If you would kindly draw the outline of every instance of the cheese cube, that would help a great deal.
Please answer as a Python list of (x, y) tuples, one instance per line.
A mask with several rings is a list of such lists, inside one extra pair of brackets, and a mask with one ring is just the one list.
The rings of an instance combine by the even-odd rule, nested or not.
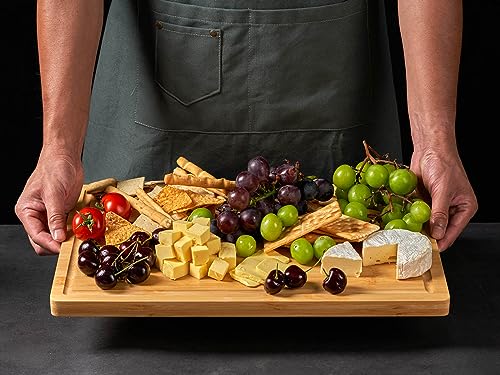
[(181, 261), (186, 262), (190, 261), (191, 259), (191, 253), (192, 239), (188, 236), (183, 236), (173, 244), (176, 255), (176, 258)]
[(183, 236), (182, 232), (177, 230), (169, 229), (168, 230), (164, 230), (158, 233), (158, 240), (160, 244), (168, 245), (172, 245)]
[(205, 244), (209, 250), (209, 254), (218, 254), (221, 248), (221, 242), (222, 242), (220, 237), (212, 233), (211, 234), (209, 239)]
[(184, 236), (187, 232), (187, 231), (193, 224), (192, 222), (184, 220), (174, 220), (172, 225), (172, 229), (175, 231), (180, 231)]
[(229, 270), (235, 269), (236, 265), (236, 249), (234, 244), (229, 242), (222, 242), (221, 244), (221, 248), (218, 254), (219, 257), (229, 263)]
[(163, 262), (162, 273), (166, 276), (172, 280), (178, 279), (188, 274), (189, 272), (189, 262), (184, 262), (176, 260), (164, 260)]
[(210, 267), (213, 262), (217, 257), (218, 259), (218, 256), (214, 254), (210, 254), (206, 264), (207, 264), (207, 267)]
[[(156, 244), (155, 247), (157, 266), (161, 265), (164, 259), (175, 259), (176, 255), (174, 250), (173, 245), (170, 245)], [(157, 268), (161, 269), (161, 266)]]
[(208, 268), (207, 264), (199, 265), (194, 265), (193, 263), (189, 263), (189, 274), (194, 277), (198, 279), (201, 279), (207, 276), (208, 272)]
[(224, 279), (225, 276), (229, 269), (229, 263), (222, 259), (217, 257), (218, 258), (215, 258), (208, 271), (208, 276), (212, 278), (220, 281)]
[(196, 223), (206, 226), (210, 227), (210, 218), (206, 217), (196, 217), (192, 220), (193, 224)]
[(195, 245), (191, 246), (191, 257), (192, 263), (196, 266), (200, 266), (207, 263), (207, 262), (209, 258), (209, 254), (208, 247), (204, 245)]
[(195, 244), (199, 245), (203, 245), (204, 244), (209, 240), (211, 232), (209, 227), (198, 223), (194, 223), (192, 226), (187, 229), (186, 234), (191, 237), (193, 238)]

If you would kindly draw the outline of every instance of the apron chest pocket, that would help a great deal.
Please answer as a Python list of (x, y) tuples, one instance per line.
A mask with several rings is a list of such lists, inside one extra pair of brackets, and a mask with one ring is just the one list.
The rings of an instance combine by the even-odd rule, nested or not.
[(189, 27), (170, 24), (162, 21), (156, 21), (155, 67), (154, 74), (157, 85), (167, 94), (182, 104), (187, 106), (220, 93), (221, 87), (221, 53), (222, 37), (221, 30)]

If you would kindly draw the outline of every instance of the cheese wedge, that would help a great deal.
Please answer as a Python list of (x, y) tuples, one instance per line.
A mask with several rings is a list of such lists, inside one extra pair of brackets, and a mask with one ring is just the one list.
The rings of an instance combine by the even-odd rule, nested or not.
[(345, 273), (347, 277), (359, 277), (362, 271), (363, 262), (361, 257), (349, 241), (345, 241), (345, 242), (335, 245), (328, 249), (323, 255), (321, 259), (321, 266), (320, 271), (323, 276), (327, 276), (324, 273), (328, 274), (330, 269), (335, 267), (341, 269)]
[(404, 229), (389, 229), (376, 232), (369, 236), (363, 241), (362, 250), (363, 265), (370, 265), (374, 264), (385, 263), (396, 260), (396, 279), (405, 279), (420, 276), (432, 267), (432, 243), (428, 237), (418, 232), (414, 232)]

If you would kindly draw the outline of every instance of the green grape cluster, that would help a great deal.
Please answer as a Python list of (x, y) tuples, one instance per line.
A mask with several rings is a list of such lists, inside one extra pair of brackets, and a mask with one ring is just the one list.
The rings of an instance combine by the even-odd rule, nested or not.
[(354, 167), (348, 164), (339, 165), (334, 171), (332, 179), (336, 196), (343, 214), (362, 220), (378, 224), (383, 229), (406, 229), (417, 232), (422, 231), (424, 224), (430, 220), (431, 212), (431, 207), (417, 195), (416, 191), (418, 180), (417, 176), (409, 167), (390, 160), (386, 157), (382, 157), (371, 148), (365, 147), (368, 156)]

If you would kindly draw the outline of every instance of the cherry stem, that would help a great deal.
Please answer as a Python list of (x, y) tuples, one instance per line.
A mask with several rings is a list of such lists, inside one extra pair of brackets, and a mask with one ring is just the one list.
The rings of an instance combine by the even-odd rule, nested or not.
[(141, 262), (142, 261), (147, 259), (147, 256), (144, 257), (139, 259), (135, 261), (128, 265), (124, 268), (115, 274), (115, 276), (116, 276), (125, 271), (129, 269), (134, 265)]
[(308, 272), (321, 262), (321, 258), (319, 259), (315, 262), (316, 263), (312, 265), (309, 269), (305, 270), (305, 272)]

